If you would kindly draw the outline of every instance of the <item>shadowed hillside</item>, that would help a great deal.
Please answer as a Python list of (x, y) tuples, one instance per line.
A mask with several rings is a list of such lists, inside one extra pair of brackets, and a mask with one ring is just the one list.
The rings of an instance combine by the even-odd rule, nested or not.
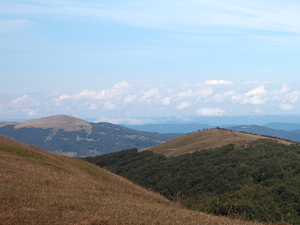
[(162, 154), (168, 157), (181, 155), (186, 153), (190, 153), (195, 151), (200, 150), (219, 147), (230, 144), (234, 144), (236, 148), (241, 147), (246, 147), (263, 143), (273, 142), (278, 143), (290, 144), (293, 143), (288, 141), (275, 138), (265, 137), (252, 134), (246, 133), (237, 132), (229, 130), (216, 128), (216, 129), (205, 130), (188, 134), (171, 140), (158, 145), (140, 150), (141, 151), (148, 150), (158, 154)]
[(185, 209), (176, 204), (172, 203), (159, 195), (145, 190), (122, 178), (107, 171), (81, 160), (53, 154), (31, 146), (20, 144), (0, 136), (0, 224), (6, 225), (25, 224), (95, 224), (99, 225), (136, 224), (228, 224), (236, 225), (253, 224), (213, 216)]

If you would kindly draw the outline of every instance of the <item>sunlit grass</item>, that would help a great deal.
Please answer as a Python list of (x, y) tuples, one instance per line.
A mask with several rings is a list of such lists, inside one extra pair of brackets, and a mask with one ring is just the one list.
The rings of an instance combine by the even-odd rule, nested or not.
[(238, 132), (224, 129), (211, 129), (209, 130), (205, 130), (184, 135), (161, 144), (151, 147), (140, 150), (141, 151), (149, 150), (154, 152), (158, 154), (162, 154), (167, 157), (176, 156), (201, 150), (220, 147), (230, 144), (234, 144), (236, 148), (249, 146), (269, 142), (276, 142), (285, 144), (289, 145), (293, 143), (292, 141), (288, 141), (281, 139), (277, 138), (265, 137), (257, 135), (242, 132)]
[(212, 225), (216, 224), (233, 225), (256, 224), (226, 218), (213, 216), (198, 212), (188, 210), (177, 204), (171, 202), (159, 195), (141, 188), (126, 180), (100, 168), (78, 159), (52, 154), (34, 147), (17, 144), (5, 138), (0, 137), (0, 224), (36, 224), (71, 224), (94, 225), (140, 224), (195, 224)]

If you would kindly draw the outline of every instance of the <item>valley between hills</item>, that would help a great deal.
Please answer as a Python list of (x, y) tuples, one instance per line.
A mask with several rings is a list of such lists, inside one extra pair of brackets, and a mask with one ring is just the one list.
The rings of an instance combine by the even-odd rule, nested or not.
[[(221, 128), (208, 129), (184, 134), (180, 133), (164, 134), (153, 132), (137, 131), (122, 126), (106, 123), (91, 123), (77, 118), (64, 115), (58, 115), (29, 121), (0, 123), (0, 134), (7, 137), (0, 137), (0, 163), (1, 180), (0, 192), (1, 208), (0, 212), (1, 224), (205, 224), (300, 224), (300, 147), (298, 142), (265, 135), (258, 135)], [(41, 150), (42, 146), (51, 146), (52, 149)]]

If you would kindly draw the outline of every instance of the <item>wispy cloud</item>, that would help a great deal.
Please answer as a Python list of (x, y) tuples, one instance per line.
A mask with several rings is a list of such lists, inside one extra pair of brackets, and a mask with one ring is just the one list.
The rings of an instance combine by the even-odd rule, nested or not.
[(30, 22), (24, 19), (0, 19), (0, 33), (14, 33), (27, 28), (30, 27)]
[(181, 110), (182, 110), (191, 106), (191, 103), (186, 101), (182, 102), (180, 102), (179, 105), (176, 106), (176, 109)]
[(221, 109), (217, 107), (218, 108), (205, 108), (207, 107), (199, 109), (196, 113), (196, 115), (201, 116), (221, 116), (225, 114), (226, 112), (226, 111)]
[(22, 96), (15, 99), (11, 101), (9, 105), (13, 108), (16, 109), (27, 107), (35, 107), (40, 105), (40, 102), (32, 98), (25, 94), (25, 95)]
[(280, 107), (281, 110), (286, 111), (291, 111), (295, 109), (295, 107), (293, 105), (289, 104), (281, 104)]
[(207, 80), (202, 84), (207, 85), (230, 85), (234, 83), (232, 81), (218, 80)]
[(153, 120), (146, 118), (145, 119), (141, 118), (133, 118), (129, 117), (123, 118), (117, 118), (103, 117), (103, 116), (96, 119), (98, 120), (94, 122), (107, 122), (115, 124), (122, 124), (139, 125), (155, 123), (155, 120)]
[(118, 2), (105, 1), (100, 3), (96, 3), (68, 1), (27, 1), (27, 3), (2, 3), (0, 10), (1, 14), (12, 14), (36, 15), (61, 19), (69, 18), (74, 20), (83, 19), (87, 19), (95, 21), (111, 21), (135, 26), (162, 29), (171, 29), (189, 32), (209, 32), (209, 26), (219, 27), (218, 32), (226, 32), (227, 29), (239, 29), (243, 30), (247, 29), (264, 31), (268, 30), (284, 32), (300, 33), (300, 27), (299, 22), (300, 14), (300, 4), (297, 2), (293, 2), (293, 7), (289, 7), (288, 3), (284, 4), (277, 0), (270, 2), (255, 1), (251, 3), (244, 1), (229, 0), (223, 1), (211, 1), (203, 0), (193, 1), (191, 0), (183, 2), (178, 0), (161, 2), (156, 0), (152, 1), (134, 1)]

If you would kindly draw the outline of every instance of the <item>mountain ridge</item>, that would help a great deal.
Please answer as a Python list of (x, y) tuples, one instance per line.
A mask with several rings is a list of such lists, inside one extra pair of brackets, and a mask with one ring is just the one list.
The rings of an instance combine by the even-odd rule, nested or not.
[(85, 121), (75, 117), (64, 115), (56, 115), (39, 119), (17, 122), (4, 122), (0, 123), (0, 135), (2, 135), (13, 139), (19, 142), (36, 146), (51, 152), (75, 157), (92, 156), (118, 151), (131, 148), (139, 148), (139, 149), (152, 146), (174, 138), (179, 136), (182, 134), (162, 134), (158, 133), (137, 131), (132, 129), (105, 122), (94, 123)]
[(243, 147), (247, 147), (252, 145), (256, 145), (262, 143), (272, 142), (281, 143), (289, 145), (293, 143), (292, 141), (284, 140), (279, 138), (273, 137), (259, 136), (259, 135), (242, 132), (235, 131), (221, 128), (212, 129), (204, 130), (187, 134), (163, 143), (155, 146), (139, 150), (140, 152), (145, 151), (152, 151), (158, 154), (162, 154), (168, 157), (180, 155), (206, 149), (213, 148), (221, 147), (230, 144), (234, 144), (236, 148)]

